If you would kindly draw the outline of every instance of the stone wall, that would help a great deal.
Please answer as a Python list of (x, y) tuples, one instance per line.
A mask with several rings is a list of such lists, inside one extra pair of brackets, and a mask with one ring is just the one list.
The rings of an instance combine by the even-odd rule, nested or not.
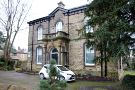
[(78, 13), (80, 14), (75, 14), (70, 16), (69, 19), (69, 32), (70, 38), (71, 40), (76, 39), (78, 39), (80, 36), (80, 32), (78, 32), (78, 30), (83, 28), (84, 22), (83, 24), (84, 18), (84, 13)]

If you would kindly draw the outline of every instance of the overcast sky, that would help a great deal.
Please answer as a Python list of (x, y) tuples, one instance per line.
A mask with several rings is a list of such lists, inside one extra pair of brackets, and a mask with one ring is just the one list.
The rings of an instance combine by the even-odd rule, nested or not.
[(22, 48), (27, 49), (28, 47), (28, 27), (27, 23), (29, 21), (39, 18), (46, 16), (54, 10), (58, 6), (57, 3), (61, 1), (65, 4), (65, 8), (68, 9), (79, 6), (84, 5), (88, 3), (87, 0), (34, 0), (32, 1), (32, 5), (31, 9), (27, 18), (27, 21), (26, 23), (25, 21), (25, 26), (25, 30), (21, 31), (20, 31), (15, 40), (15, 41), (14, 45), (17, 50), (18, 45), (19, 46)]

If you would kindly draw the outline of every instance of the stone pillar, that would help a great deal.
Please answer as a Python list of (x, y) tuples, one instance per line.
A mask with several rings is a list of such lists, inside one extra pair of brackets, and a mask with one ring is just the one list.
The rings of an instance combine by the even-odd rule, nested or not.
[(48, 42), (45, 42), (44, 47), (44, 53), (45, 51), (44, 56), (45, 56), (44, 63), (45, 65), (47, 62), (47, 46)]
[(62, 64), (61, 57), (61, 44), (59, 47), (59, 55), (58, 53), (59, 57), (58, 55), (59, 59), (58, 61), (60, 62), (57, 64)]
[(58, 42), (58, 54), (59, 52), (58, 57), (58, 64), (62, 64), (61, 58), (61, 54), (62, 42), (60, 39)]
[(69, 43), (65, 43), (67, 44), (66, 47), (67, 56), (66, 59), (66, 64), (69, 65)]

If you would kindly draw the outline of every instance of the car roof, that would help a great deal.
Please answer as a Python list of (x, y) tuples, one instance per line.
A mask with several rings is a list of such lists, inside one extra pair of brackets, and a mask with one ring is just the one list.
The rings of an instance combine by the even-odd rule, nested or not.
[[(50, 64), (46, 64), (43, 66), (50, 66)], [(63, 66), (61, 65), (55, 64), (55, 66)]]

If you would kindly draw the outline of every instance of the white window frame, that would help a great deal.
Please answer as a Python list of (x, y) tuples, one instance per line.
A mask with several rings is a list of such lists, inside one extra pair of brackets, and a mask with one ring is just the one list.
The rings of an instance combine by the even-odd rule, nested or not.
[(56, 23), (56, 32), (61, 31), (62, 31), (63, 25), (61, 21), (60, 21)]
[(42, 37), (43, 29), (40, 25), (37, 30), (37, 40), (42, 40)]
[[(84, 54), (85, 56), (85, 61), (84, 59), (85, 66), (94, 66), (96, 64), (94, 62), (92, 63), (87, 63), (86, 60), (87, 59), (86, 55), (87, 53), (92, 54), (94, 54), (94, 55), (93, 59), (89, 59), (94, 61), (95, 56), (95, 51), (93, 47), (90, 47), (88, 48), (86, 43), (84, 48), (85, 50)], [(89, 51), (87, 50), (85, 49), (89, 49)]]
[[(42, 64), (43, 56), (43, 52), (42, 47), (37, 47), (36, 54), (36, 60), (37, 64)], [(41, 60), (39, 60), (39, 56), (41, 56)]]

